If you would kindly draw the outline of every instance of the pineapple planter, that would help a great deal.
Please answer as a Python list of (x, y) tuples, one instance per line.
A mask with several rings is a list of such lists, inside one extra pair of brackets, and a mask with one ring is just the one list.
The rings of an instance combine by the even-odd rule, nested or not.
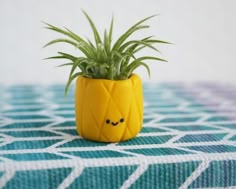
[(132, 138), (138, 134), (142, 126), (143, 118), (143, 96), (141, 79), (137, 75), (133, 74), (129, 79), (123, 80), (118, 80), (92, 79), (84, 77), (78, 77), (76, 84), (75, 101), (76, 118), (77, 128), (81, 136), (85, 138), (97, 141), (110, 142), (114, 142), (126, 140)]
[(71, 66), (71, 70), (68, 81), (65, 88), (66, 95), (68, 88), (73, 80), (76, 79), (75, 98), (75, 104), (76, 124), (78, 133), (83, 137), (91, 140), (105, 142), (117, 142), (127, 140), (136, 136), (142, 128), (143, 118), (143, 101), (142, 82), (138, 75), (134, 74), (133, 71), (140, 66), (144, 66), (150, 76), (150, 71), (148, 66), (144, 61), (151, 60), (166, 61), (158, 57), (148, 56), (136, 57), (136, 53), (145, 48), (150, 48), (159, 52), (153, 45), (160, 43), (169, 43), (167, 42), (155, 39), (152, 36), (137, 40), (127, 40), (134, 32), (150, 27), (142, 24), (153, 16), (146, 18), (140, 21), (127, 30), (124, 34), (120, 36), (116, 42), (112, 43), (113, 23), (113, 18), (108, 33), (105, 29), (103, 41), (101, 38), (91, 18), (83, 11), (92, 29), (94, 35), (95, 43), (93, 43), (89, 40), (85, 40), (78, 35), (66, 28), (62, 29), (46, 23), (46, 28), (65, 35), (68, 38), (60, 38), (49, 42), (44, 46), (62, 42), (72, 45), (80, 51), (84, 55), (80, 56), (75, 56), (62, 52), (58, 52), (59, 55), (47, 58), (48, 59), (66, 59), (71, 62), (59, 66)]

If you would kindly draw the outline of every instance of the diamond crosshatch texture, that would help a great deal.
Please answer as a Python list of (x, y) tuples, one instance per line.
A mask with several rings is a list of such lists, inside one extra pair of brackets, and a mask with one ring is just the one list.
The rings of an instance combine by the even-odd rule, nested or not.
[(144, 83), (145, 108), (143, 128), (138, 136), (134, 139), (119, 143), (100, 143), (86, 140), (78, 136), (75, 125), (73, 91), (71, 90), (66, 98), (63, 95), (64, 85), (41, 86), (21, 85), (9, 86), (0, 86), (0, 188), (9, 189), (13, 188), (24, 189), (70, 188), (74, 189), (81, 188), (115, 189), (122, 188), (162, 189), (169, 188), (236, 188), (236, 87), (224, 84), (200, 83), (189, 85), (178, 83)]

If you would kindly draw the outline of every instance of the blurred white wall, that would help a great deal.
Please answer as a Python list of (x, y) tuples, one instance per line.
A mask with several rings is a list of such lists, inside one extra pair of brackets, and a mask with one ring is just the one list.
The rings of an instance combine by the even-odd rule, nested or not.
[[(105, 26), (109, 26), (112, 13), (115, 17), (115, 38), (129, 27), (133, 23), (143, 18), (153, 14), (160, 13), (159, 17), (149, 21), (150, 25), (152, 26), (150, 30), (137, 35), (142, 36), (153, 34), (162, 39), (175, 43), (175, 45), (163, 46), (159, 46), (162, 52), (162, 57), (168, 59), (168, 63), (151, 62), (152, 76), (150, 81), (203, 81), (207, 80), (225, 82), (236, 82), (236, 0), (230, 0), (128, 0), (101, 0), (97, 1), (93, 0), (24, 0), (0, 0), (0, 83), (6, 84), (19, 83), (64, 83), (67, 79), (69, 70), (61, 68), (54, 68), (59, 63), (56, 61), (42, 61), (44, 57), (55, 55), (57, 51), (64, 51), (74, 53), (75, 49), (62, 45), (52, 46), (45, 49), (40, 48), (47, 42), (59, 36), (55, 33), (45, 30), (41, 21), (45, 21), (53, 24), (57, 26), (65, 26), (77, 32), (83, 36), (92, 37), (89, 27), (80, 9), (86, 10), (96, 23), (101, 32)], [(142, 76), (144, 80), (149, 80), (144, 69), (137, 70)], [(151, 50), (143, 53), (152, 54)]]

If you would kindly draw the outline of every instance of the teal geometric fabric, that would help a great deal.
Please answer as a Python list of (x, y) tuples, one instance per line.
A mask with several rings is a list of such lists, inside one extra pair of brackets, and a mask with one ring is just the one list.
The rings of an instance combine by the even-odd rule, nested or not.
[(80, 137), (75, 128), (73, 88), (65, 98), (63, 95), (64, 85), (39, 86), (27, 85), (0, 86), (0, 188), (11, 189), (52, 189), (56, 188), (83, 189), (117, 189), (121, 188), (144, 189), (229, 188), (236, 188), (236, 87), (228, 84), (200, 83), (191, 84), (175, 83), (144, 83), (145, 110), (143, 128), (137, 137), (131, 140), (118, 143), (102, 143), (86, 140)]

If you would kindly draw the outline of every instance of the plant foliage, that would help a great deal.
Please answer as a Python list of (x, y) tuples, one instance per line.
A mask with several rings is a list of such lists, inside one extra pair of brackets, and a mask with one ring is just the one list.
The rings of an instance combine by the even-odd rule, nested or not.
[[(66, 94), (71, 83), (75, 78), (81, 75), (85, 77), (98, 79), (121, 80), (128, 79), (137, 67), (144, 66), (147, 70), (150, 77), (150, 71), (149, 67), (146, 63), (147, 60), (167, 61), (161, 58), (149, 56), (137, 57), (136, 56), (137, 53), (145, 48), (149, 48), (159, 52), (159, 50), (153, 45), (161, 43), (164, 44), (169, 44), (169, 42), (164, 41), (156, 39), (152, 36), (141, 39), (135, 40), (128, 40), (129, 36), (138, 31), (145, 29), (150, 27), (143, 24), (148, 20), (156, 16), (156, 15), (151, 16), (144, 19), (138, 22), (131, 27), (113, 43), (112, 41), (114, 20), (112, 16), (112, 18), (110, 26), (109, 31), (105, 30), (102, 38), (99, 34), (94, 23), (87, 13), (84, 10), (83, 12), (89, 23), (93, 32), (94, 38), (94, 43), (87, 39), (81, 37), (75, 33), (66, 28), (62, 29), (47, 23), (45, 23), (47, 29), (57, 32), (61, 34), (67, 38), (61, 38), (53, 40), (47, 43), (44, 47), (57, 43), (65, 43), (69, 44), (73, 46), (80, 51), (83, 55), (79, 57), (69, 54), (62, 52), (58, 52), (58, 55), (56, 56), (45, 58), (48, 59), (66, 59), (70, 61), (69, 63), (63, 64), (59, 66), (71, 66), (71, 70), (70, 72), (68, 81), (65, 88), (65, 94)], [(79, 71), (76, 70), (79, 68)]]

